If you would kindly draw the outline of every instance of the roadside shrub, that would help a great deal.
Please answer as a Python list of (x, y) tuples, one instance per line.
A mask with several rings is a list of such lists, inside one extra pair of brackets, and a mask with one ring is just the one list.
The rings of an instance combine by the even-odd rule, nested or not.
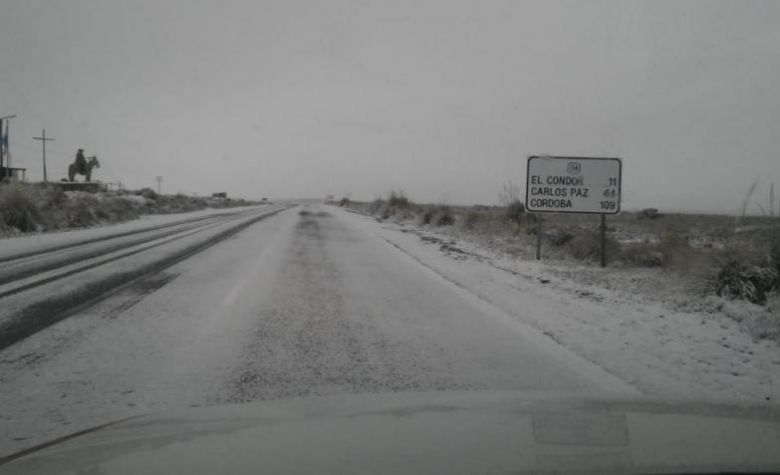
[(435, 224), (438, 226), (449, 226), (454, 224), (455, 220), (454, 216), (450, 207), (448, 206), (440, 206), (437, 211), (436, 216)]
[(514, 223), (518, 231), (524, 228), (527, 235), (531, 235), (533, 236), (537, 235), (540, 229), (544, 232), (548, 231), (544, 227), (543, 223), (545, 222), (544, 218), (538, 214), (529, 213), (525, 215), (525, 227), (520, 223)]
[(410, 201), (402, 190), (391, 190), (388, 196), (387, 203), (389, 207), (398, 208), (408, 208), (410, 205)]
[(774, 229), (770, 237), (769, 246), (769, 261), (771, 266), (780, 274), (780, 226), (779, 228)]
[(73, 192), (66, 203), (64, 208), (66, 219), (67, 227), (86, 227), (96, 224), (102, 220), (108, 220), (108, 214), (101, 206), (101, 204), (94, 195), (81, 192)]
[(663, 235), (656, 246), (657, 251), (663, 256), (663, 265), (667, 267), (675, 266), (680, 267), (685, 267), (689, 262), (692, 256), (692, 251), (688, 237), (680, 233), (674, 232), (670, 232)]
[(621, 259), (627, 264), (640, 267), (660, 267), (664, 265), (665, 259), (664, 254), (659, 250), (657, 245), (647, 243), (630, 245), (623, 248), (621, 254)]
[(743, 299), (758, 304), (762, 304), (766, 301), (768, 293), (778, 288), (778, 281), (779, 275), (776, 269), (747, 264), (736, 260), (728, 260), (720, 269), (715, 279), (715, 291), (717, 295)]
[[(146, 205), (149, 213), (165, 214), (185, 212), (203, 209), (209, 205), (204, 198), (193, 197), (180, 193), (175, 195), (157, 195), (156, 201), (148, 201)], [(214, 204), (215, 207), (224, 208), (230, 207), (235, 205), (234, 200), (226, 199), (218, 204)]]
[(503, 183), (501, 192), (499, 194), (499, 201), (505, 208), (505, 218), (517, 224), (521, 224), (525, 211), (525, 207), (520, 199), (521, 193), (520, 187), (516, 184), (508, 180), (507, 182)]
[(620, 254), (623, 262), (629, 265), (641, 267), (675, 267), (689, 270), (699, 264), (694, 265), (697, 258), (701, 259), (690, 246), (687, 236), (674, 232), (670, 232), (663, 235), (658, 243), (629, 244), (623, 247)]
[(18, 184), (7, 184), (5, 185), (0, 185), (0, 221), (6, 226), (21, 232), (28, 232), (37, 230), (40, 215), (39, 211), (38, 202), (33, 189), (27, 186)]
[(112, 222), (118, 222), (137, 218), (139, 214), (137, 207), (132, 201), (118, 197), (112, 197), (101, 202), (101, 209), (105, 210), (107, 215), (106, 219)]
[(656, 219), (662, 217), (663, 215), (659, 213), (658, 209), (654, 208), (646, 208), (642, 210), (637, 214), (638, 219)]
[(67, 200), (67, 196), (61, 188), (57, 186), (53, 186), (49, 185), (44, 187), (41, 189), (42, 207), (46, 208), (51, 207), (58, 207), (63, 205)]
[(422, 213), (420, 216), (420, 223), (423, 225), (427, 225), (431, 224), (435, 214), (432, 208), (426, 208)]
[(575, 234), (565, 230), (557, 229), (553, 229), (544, 234), (550, 244), (556, 247), (560, 247), (565, 245), (572, 241), (575, 237)]
[[(542, 219), (537, 219), (532, 222), (530, 226), (526, 226), (525, 230), (527, 235), (532, 236), (536, 236), (540, 231), (544, 232)], [(532, 214), (528, 216), (533, 216)]]
[(86, 227), (97, 223), (98, 220), (91, 210), (87, 208), (69, 206), (66, 212), (66, 226), (70, 228)]
[(762, 326), (762, 332), (761, 337), (768, 338), (776, 341), (780, 341), (780, 293), (775, 292), (767, 297), (767, 313)]
[(492, 216), (489, 211), (472, 208), (467, 210), (463, 217), (463, 226), (468, 229), (473, 229), (481, 225), (490, 221)]
[(159, 195), (152, 189), (147, 187), (145, 188), (141, 188), (143, 189), (137, 191), (136, 194), (142, 196), (147, 199), (152, 200), (157, 200)]
[(108, 222), (113, 221), (111, 213), (104, 207), (99, 207), (94, 210), (94, 215), (97, 220), (103, 222)]
[(385, 204), (384, 200), (378, 198), (369, 204), (368, 208), (368, 212), (371, 214), (376, 214), (382, 209)]
[[(584, 232), (576, 235), (567, 243), (566, 248), (570, 255), (577, 259), (589, 261), (596, 261), (600, 259), (601, 251), (601, 241), (599, 232)], [(620, 253), (620, 244), (613, 238), (607, 235), (606, 240), (606, 251), (608, 260), (610, 260)]]
[[(253, 204), (257, 204), (244, 199), (229, 199), (228, 201), (230, 207), (234, 207), (247, 206)], [(197, 203), (198, 198), (196, 198), (193, 202)], [(204, 206), (206, 206), (205, 199), (204, 201)]]
[(450, 207), (446, 205), (424, 205), (420, 207), (418, 215), (419, 222), (421, 225), (444, 226), (454, 225), (455, 221), (455, 217), (454, 213)]
[(338, 206), (343, 207), (349, 206), (350, 202), (349, 198), (343, 197), (339, 202)]
[(506, 206), (505, 215), (507, 219), (520, 225), (522, 221), (525, 214), (525, 206), (521, 201), (517, 200), (510, 203)]

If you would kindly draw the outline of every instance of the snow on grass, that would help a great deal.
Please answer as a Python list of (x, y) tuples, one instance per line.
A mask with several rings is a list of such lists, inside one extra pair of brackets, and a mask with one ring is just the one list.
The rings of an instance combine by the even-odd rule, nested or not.
[(681, 285), (676, 292), (668, 281), (656, 289), (644, 287), (649, 283), (659, 282), (661, 269), (601, 269), (571, 261), (552, 264), (519, 258), (463, 238), (453, 238), (450, 228), (439, 228), (437, 232), (412, 224), (378, 223), (374, 219), (354, 213), (342, 213), (365, 231), (390, 243), (449, 280), (546, 334), (555, 341), (651, 395), (686, 398), (764, 401), (780, 398), (780, 352), (775, 342), (754, 338), (744, 326), (766, 312), (762, 307), (713, 296), (692, 297), (684, 278), (671, 275)]

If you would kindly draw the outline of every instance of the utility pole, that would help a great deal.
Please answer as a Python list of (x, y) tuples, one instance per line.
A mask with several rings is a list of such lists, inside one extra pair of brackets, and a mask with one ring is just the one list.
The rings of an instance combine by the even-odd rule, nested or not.
[(160, 194), (161, 194), (161, 184), (163, 180), (163, 177), (161, 176), (156, 176), (155, 179), (157, 183), (157, 193)]
[(56, 140), (53, 138), (47, 138), (45, 132), (43, 128), (41, 137), (33, 137), (33, 139), (42, 141), (42, 146), (43, 168), (43, 180), (45, 184), (47, 182), (47, 178), (46, 155), (46, 142)]

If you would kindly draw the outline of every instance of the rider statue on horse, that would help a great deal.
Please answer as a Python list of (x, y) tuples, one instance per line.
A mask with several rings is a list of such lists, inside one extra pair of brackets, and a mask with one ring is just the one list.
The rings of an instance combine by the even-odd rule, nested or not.
[(75, 181), (75, 175), (77, 174), (84, 175), (87, 182), (91, 181), (92, 168), (100, 168), (99, 162), (96, 156), (93, 156), (88, 159), (84, 157), (83, 149), (78, 149), (74, 163), (70, 164), (68, 168), (68, 177), (71, 182)]

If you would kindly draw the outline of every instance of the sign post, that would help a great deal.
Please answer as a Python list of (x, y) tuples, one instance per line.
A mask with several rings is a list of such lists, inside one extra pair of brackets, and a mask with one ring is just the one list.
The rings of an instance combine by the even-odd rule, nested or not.
[(606, 267), (606, 215), (601, 213), (600, 232), (600, 263), (601, 267)]
[(530, 156), (527, 162), (526, 209), (530, 212), (543, 213), (547, 212), (564, 213), (601, 214), (601, 265), (606, 266), (606, 214), (619, 214), (621, 198), (622, 160), (618, 158), (544, 156)]
[(537, 233), (536, 260), (541, 260), (541, 248), (543, 233), (543, 220), (541, 215), (537, 215)]

